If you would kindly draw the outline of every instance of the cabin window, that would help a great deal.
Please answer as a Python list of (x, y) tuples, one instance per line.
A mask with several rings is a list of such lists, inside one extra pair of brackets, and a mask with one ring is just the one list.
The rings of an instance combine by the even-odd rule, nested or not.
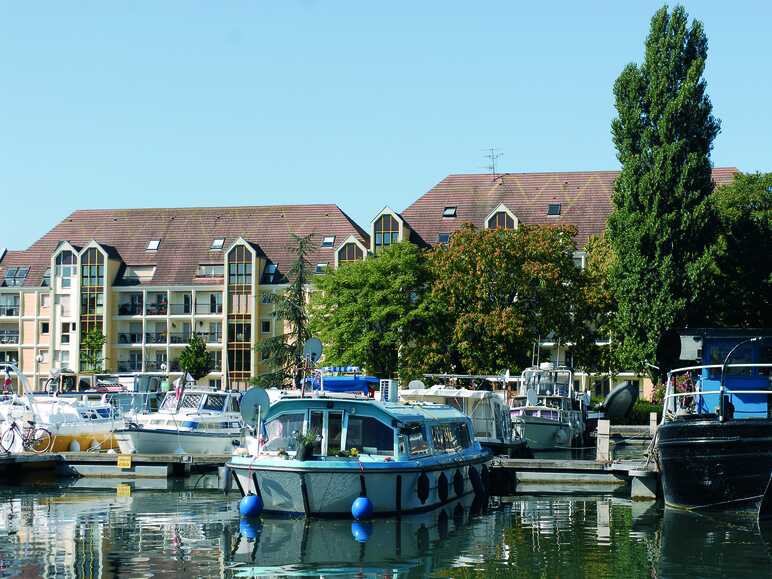
[(393, 430), (389, 427), (374, 418), (358, 416), (349, 416), (346, 440), (346, 450), (357, 449), (363, 454), (394, 455), (394, 449)]
[(263, 447), (265, 451), (292, 450), (296, 450), (296, 435), (302, 431), (305, 413), (293, 413), (283, 414), (267, 422), (265, 426), (267, 441)]
[(419, 425), (413, 425), (401, 431), (407, 438), (407, 450), (410, 456), (417, 456), (428, 455), (430, 451), (429, 445), (425, 435), (424, 429)]
[(310, 416), (309, 429), (309, 433), (315, 433), (318, 435), (312, 445), (314, 455), (322, 455), (322, 443), (323, 421), (323, 412), (319, 411), (311, 411)]
[(228, 406), (228, 411), (231, 412), (240, 412), (240, 406), (239, 401), (236, 397), (231, 397)]
[(432, 436), (435, 451), (450, 453), (457, 452), (471, 445), (471, 441), (468, 428), (466, 423), (451, 423), (432, 426)]
[[(731, 343), (712, 346), (709, 351), (709, 358), (706, 364), (712, 364), (723, 365), (727, 355), (736, 344)], [(753, 344), (749, 343), (741, 346), (733, 353), (728, 365), (737, 364), (748, 364), (752, 363)], [(750, 376), (753, 369), (748, 367), (744, 368), (734, 368), (728, 367), (726, 371), (726, 376)], [(709, 379), (719, 380), (721, 376), (721, 368), (711, 368), (709, 371)]]
[(202, 408), (202, 410), (206, 410), (219, 412), (223, 411), (225, 403), (225, 396), (219, 396), (207, 395), (206, 399)]

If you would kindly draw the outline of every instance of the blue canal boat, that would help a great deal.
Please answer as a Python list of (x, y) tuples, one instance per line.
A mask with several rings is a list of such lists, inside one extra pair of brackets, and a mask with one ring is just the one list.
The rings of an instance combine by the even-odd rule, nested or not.
[(237, 451), (227, 465), (243, 495), (256, 494), (266, 512), (320, 516), (351, 516), (353, 502), (366, 496), (375, 516), (426, 511), (473, 493), (484, 494), (487, 488), (488, 464), (493, 455), (476, 441), (470, 419), (457, 410), (445, 405), (424, 403), (410, 404), (396, 402), (396, 383), (389, 381), (390, 387), (381, 389), (383, 402), (362, 394), (320, 391), (311, 396), (287, 395), (259, 412), (264, 412), (256, 422), (259, 443)]
[[(763, 501), (772, 475), (772, 386), (770, 379), (772, 368), (772, 340), (762, 335), (750, 336), (748, 332), (706, 330), (681, 337), (683, 358), (701, 360), (703, 365), (674, 369), (669, 374), (664, 401), (662, 421), (657, 432), (656, 447), (666, 506), (692, 510), (729, 510), (767, 516), (767, 501)], [(691, 350), (693, 354), (685, 354), (683, 350)]]

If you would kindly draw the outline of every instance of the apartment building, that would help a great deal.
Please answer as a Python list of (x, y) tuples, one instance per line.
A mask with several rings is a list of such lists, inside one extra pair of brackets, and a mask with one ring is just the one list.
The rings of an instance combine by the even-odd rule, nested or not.
[(180, 376), (179, 355), (194, 333), (203, 337), (213, 360), (213, 370), (202, 382), (219, 387), (245, 388), (250, 377), (263, 370), (254, 348), (260, 340), (282, 332), (273, 316), (271, 294), (286, 287), (286, 272), (292, 261), (292, 234), (313, 236), (312, 266), (318, 274), (349, 260), (365, 259), (370, 238), (337, 205), (288, 205), (280, 206), (174, 209), (92, 210), (75, 211), (26, 250), (0, 253), (0, 362), (16, 362), (31, 384), (41, 388), (52, 369), (68, 369), (79, 374), (89, 373), (93, 357), (83, 351), (83, 339), (94, 327), (107, 338), (98, 364), (111, 373), (154, 373)]
[[(503, 174), (460, 174), (448, 176), (399, 214), (387, 206), (377, 214), (370, 223), (370, 252), (376, 254), (391, 243), (408, 241), (427, 247), (448, 243), (452, 234), (464, 223), (470, 223), (481, 229), (497, 228), (514, 229), (521, 224), (571, 224), (577, 228), (575, 260), (577, 267), (584, 268), (586, 257), (585, 246), (590, 237), (603, 234), (612, 206), (611, 196), (618, 171), (598, 171), (594, 172), (507, 173)], [(651, 381), (630, 371), (613, 375), (588, 375), (580, 373), (576, 376), (576, 386), (603, 396), (617, 383), (628, 380), (637, 382), (643, 395), (648, 396), (651, 390)], [(571, 364), (566, 358), (566, 346), (548, 337), (540, 343), (540, 360)], [(714, 182), (719, 185), (731, 182), (738, 170), (734, 168), (717, 168), (712, 171)]]

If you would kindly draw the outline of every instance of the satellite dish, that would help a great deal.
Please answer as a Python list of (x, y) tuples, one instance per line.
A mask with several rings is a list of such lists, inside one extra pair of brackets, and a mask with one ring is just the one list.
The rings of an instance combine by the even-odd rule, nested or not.
[(261, 388), (253, 387), (245, 392), (242, 397), (240, 403), (240, 412), (246, 424), (254, 428), (257, 426), (258, 414), (263, 418), (267, 415), (270, 405), (269, 397), (266, 391)]
[(425, 389), (426, 387), (424, 382), (420, 380), (413, 380), (408, 383), (408, 389), (412, 390)]
[(312, 362), (316, 362), (320, 357), (322, 353), (323, 349), (321, 341), (318, 338), (312, 337), (305, 342), (304, 347), (304, 357), (309, 358)]

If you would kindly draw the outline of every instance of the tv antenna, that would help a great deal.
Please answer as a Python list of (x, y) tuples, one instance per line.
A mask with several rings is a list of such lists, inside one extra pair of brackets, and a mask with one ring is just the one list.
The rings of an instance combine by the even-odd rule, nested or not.
[(490, 146), (486, 151), (485, 157), (489, 160), (489, 165), (485, 166), (491, 173), (495, 178), (496, 172), (496, 161), (504, 154), (500, 152), (499, 153), (496, 147)]

